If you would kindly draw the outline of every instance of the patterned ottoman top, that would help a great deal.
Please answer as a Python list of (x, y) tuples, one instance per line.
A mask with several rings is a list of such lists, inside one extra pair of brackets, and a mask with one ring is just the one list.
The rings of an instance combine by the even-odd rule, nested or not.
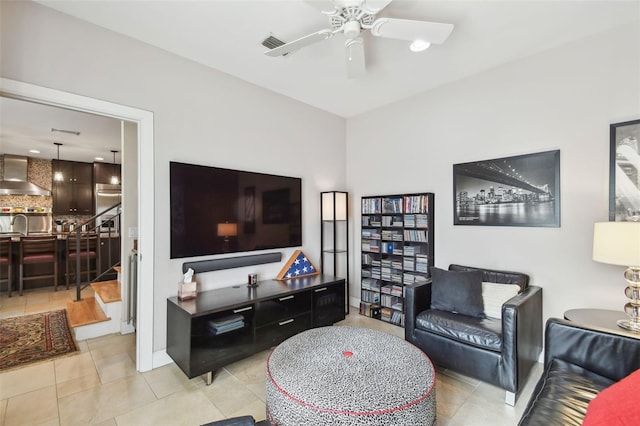
[(339, 414), (368, 415), (385, 414), (406, 409), (425, 400), (434, 389), (435, 375), (432, 363), (424, 353), (414, 346), (398, 337), (370, 329), (342, 326), (331, 326), (308, 330), (292, 337), (279, 345), (271, 354), (267, 363), (267, 376), (269, 381), (282, 395), (300, 405), (319, 411)]

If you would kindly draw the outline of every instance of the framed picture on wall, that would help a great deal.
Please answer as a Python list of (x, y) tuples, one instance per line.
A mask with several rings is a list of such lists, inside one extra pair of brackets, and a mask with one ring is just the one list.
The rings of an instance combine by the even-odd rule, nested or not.
[(453, 165), (454, 210), (454, 225), (509, 226), (560, 227), (560, 150), (543, 152)]
[(640, 120), (610, 124), (610, 184), (609, 207), (609, 220), (614, 221), (640, 221)]

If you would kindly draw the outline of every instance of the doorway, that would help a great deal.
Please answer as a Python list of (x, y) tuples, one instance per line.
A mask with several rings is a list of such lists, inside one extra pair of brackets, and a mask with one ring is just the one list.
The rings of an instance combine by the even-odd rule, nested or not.
[(153, 324), (154, 296), (153, 292), (154, 252), (154, 211), (153, 116), (152, 112), (56, 90), (7, 79), (0, 78), (0, 95), (33, 102), (115, 118), (127, 122), (136, 123), (138, 143), (137, 150), (138, 174), (137, 186), (138, 198), (137, 208), (138, 224), (138, 257), (137, 280), (138, 286), (136, 348), (136, 369), (141, 372), (153, 369)]

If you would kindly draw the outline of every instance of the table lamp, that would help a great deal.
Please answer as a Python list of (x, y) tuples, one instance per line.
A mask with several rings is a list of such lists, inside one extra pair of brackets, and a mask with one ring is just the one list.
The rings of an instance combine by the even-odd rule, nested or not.
[(617, 322), (620, 327), (640, 333), (640, 222), (601, 222), (594, 225), (593, 249), (593, 260), (609, 264), (627, 266), (624, 275), (625, 280), (629, 283), (625, 290), (625, 295), (629, 298), (629, 302), (625, 304), (624, 311), (629, 316), (630, 320), (621, 320)]

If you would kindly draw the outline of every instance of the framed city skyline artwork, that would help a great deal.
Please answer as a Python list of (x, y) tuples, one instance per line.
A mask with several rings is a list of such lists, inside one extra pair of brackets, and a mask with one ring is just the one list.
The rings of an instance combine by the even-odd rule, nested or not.
[(505, 226), (560, 227), (560, 150), (543, 152), (453, 165), (454, 215), (454, 225)]
[(640, 135), (640, 120), (610, 124), (610, 184), (609, 207), (609, 221), (640, 221), (640, 149), (639, 145)]

